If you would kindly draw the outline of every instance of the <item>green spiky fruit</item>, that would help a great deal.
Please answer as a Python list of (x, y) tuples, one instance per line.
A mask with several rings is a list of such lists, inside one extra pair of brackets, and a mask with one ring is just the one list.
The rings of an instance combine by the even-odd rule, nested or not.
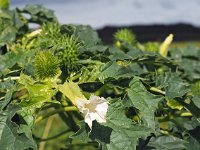
[(61, 59), (61, 63), (62, 65), (68, 72), (72, 70), (76, 67), (76, 62), (78, 59), (78, 49), (80, 48), (81, 44), (82, 43), (78, 42), (77, 38), (76, 38), (73, 36), (62, 36), (64, 37), (60, 38), (59, 43), (61, 44), (57, 44), (57, 47), (55, 51), (55, 55), (59, 58), (60, 61)]
[(49, 51), (42, 51), (38, 53), (35, 57), (35, 74), (37, 78), (43, 80), (47, 78), (52, 78), (56, 76), (59, 72), (60, 71), (59, 64), (59, 60)]
[(61, 36), (62, 36), (60, 32), (60, 26), (57, 22), (53, 22), (51, 23), (43, 24), (42, 29), (41, 27), (41, 32), (38, 37), (35, 43), (35, 47), (39, 47), (39, 48), (44, 50), (48, 50), (53, 47), (58, 43), (57, 40), (58, 42)]
[(80, 48), (81, 44), (78, 40), (78, 38), (73, 35), (69, 35), (66, 33), (61, 33), (61, 29), (59, 24), (55, 22), (53, 23), (44, 24), (42, 27), (42, 31), (41, 33), (36, 40), (34, 47), (38, 49), (40, 49), (50, 51), (60, 60), (60, 64), (61, 70), (68, 74), (69, 73), (73, 71), (77, 70), (77, 63), (76, 63), (78, 59), (78, 49)]
[(131, 30), (127, 29), (122, 29), (118, 30), (114, 35), (114, 38), (117, 45), (118, 46), (120, 46), (121, 42), (127, 43), (131, 45), (134, 45), (136, 42), (136, 38), (134, 34)]
[(60, 30), (60, 26), (58, 22), (50, 22), (52, 23), (43, 24), (42, 29), (42, 35), (45, 36), (49, 37), (50, 39), (50, 37), (57, 38), (59, 36), (61, 36)]
[(158, 52), (159, 50), (160, 44), (157, 42), (148, 42), (144, 44), (144, 49), (145, 51)]

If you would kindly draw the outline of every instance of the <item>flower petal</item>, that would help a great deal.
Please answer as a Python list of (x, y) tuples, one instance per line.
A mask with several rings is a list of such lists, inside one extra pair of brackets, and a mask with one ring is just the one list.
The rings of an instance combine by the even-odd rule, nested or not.
[(89, 125), (90, 129), (92, 129), (92, 122), (95, 120), (100, 123), (105, 123), (106, 121), (106, 115), (108, 108), (108, 102), (105, 98), (93, 95), (91, 95), (89, 100), (83, 99), (80, 100), (76, 100), (75, 103), (81, 113), (83, 114), (85, 122)]

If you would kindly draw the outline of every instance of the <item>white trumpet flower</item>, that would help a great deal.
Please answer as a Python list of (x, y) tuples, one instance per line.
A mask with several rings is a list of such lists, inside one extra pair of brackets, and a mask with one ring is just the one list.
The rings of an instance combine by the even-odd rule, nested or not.
[(108, 108), (108, 102), (105, 98), (93, 95), (91, 95), (89, 100), (83, 99), (80, 100), (76, 100), (75, 103), (81, 113), (83, 114), (85, 122), (89, 125), (90, 129), (92, 129), (92, 122), (95, 120), (100, 123), (105, 123), (106, 121), (106, 115)]
[(84, 117), (85, 122), (89, 125), (90, 129), (92, 129), (92, 122), (95, 120), (100, 123), (105, 123), (106, 121), (106, 115), (108, 108), (108, 102), (105, 98), (93, 95), (91, 95), (88, 101), (82, 93), (81, 90), (77, 84), (71, 81), (67, 82), (66, 81), (63, 85), (59, 86), (59, 91), (61, 91), (64, 95), (68, 97), (68, 98), (79, 110), (83, 115)]

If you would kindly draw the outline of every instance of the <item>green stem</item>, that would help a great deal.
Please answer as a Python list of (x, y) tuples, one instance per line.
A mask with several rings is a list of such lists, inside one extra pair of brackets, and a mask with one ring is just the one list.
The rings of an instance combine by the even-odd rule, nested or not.
[(9, 79), (14, 80), (19, 80), (21, 78), (18, 76), (14, 77), (3, 78), (1, 81), (5, 81)]
[(157, 88), (153, 87), (151, 87), (150, 90), (151, 91), (162, 94), (163, 95), (167, 94), (163, 91)]
[(64, 132), (58, 133), (58, 134), (48, 138), (44, 139), (38, 139), (41, 141), (47, 141), (52, 140), (61, 136), (67, 133), (71, 132), (71, 130), (67, 129), (69, 130), (62, 131)]
[[(49, 132), (51, 128), (54, 117), (49, 117), (46, 123), (43, 133), (42, 138), (47, 138), (49, 134)], [(46, 142), (41, 142), (40, 141), (38, 150), (44, 150), (45, 148)]]
[(67, 107), (62, 108), (58, 109), (53, 110), (55, 111), (50, 112), (47, 114), (43, 116), (39, 116), (36, 120), (35, 123), (37, 123), (46, 118), (48, 118), (48, 117), (58, 113), (72, 111), (77, 111), (78, 110), (77, 107), (73, 106), (69, 106)]
[(1, 97), (0, 100), (2, 100), (6, 97)]

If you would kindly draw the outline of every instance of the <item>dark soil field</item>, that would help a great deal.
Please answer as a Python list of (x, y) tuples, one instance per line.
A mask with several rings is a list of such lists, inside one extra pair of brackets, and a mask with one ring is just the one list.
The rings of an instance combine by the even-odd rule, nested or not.
[(118, 29), (123, 28), (128, 28), (132, 30), (135, 34), (137, 38), (137, 40), (141, 42), (154, 41), (163, 41), (167, 35), (171, 34), (170, 33), (174, 34), (174, 40), (175, 42), (192, 41), (199, 41), (200, 39), (200, 27), (196, 27), (188, 24), (176, 24), (172, 25), (138, 25), (119, 27), (115, 27), (109, 26), (102, 29), (98, 30), (99, 35), (104, 42), (107, 43), (112, 43), (112, 36)]

